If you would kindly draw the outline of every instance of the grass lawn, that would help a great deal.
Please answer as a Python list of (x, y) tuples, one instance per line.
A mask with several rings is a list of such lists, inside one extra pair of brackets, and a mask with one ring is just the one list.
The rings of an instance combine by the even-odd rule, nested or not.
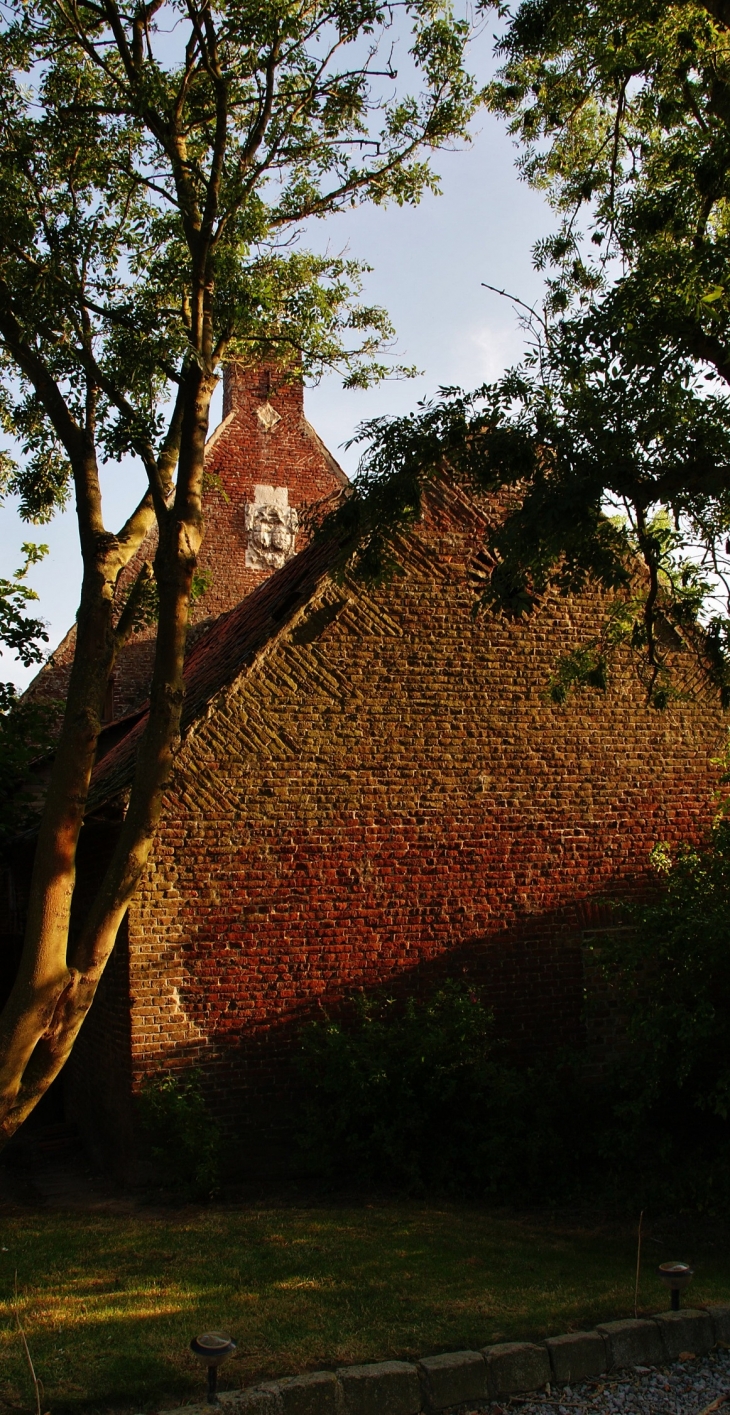
[[(238, 1343), (238, 1356), (222, 1369), (222, 1386), (246, 1385), (258, 1378), (362, 1360), (414, 1356), (515, 1338), (543, 1336), (633, 1312), (636, 1235), (628, 1226), (532, 1214), (520, 1217), (470, 1208), (393, 1202), (359, 1206), (202, 1208), (110, 1214), (47, 1212), (16, 1214), (0, 1219), (0, 1401), (27, 1409), (34, 1403), (11, 1308), (16, 1272), (19, 1307), (38, 1375), (45, 1385), (44, 1410), (156, 1408), (201, 1396), (204, 1375), (186, 1349), (192, 1335), (209, 1328), (228, 1329)], [(706, 1231), (702, 1239), (663, 1236), (658, 1229), (646, 1235), (640, 1308), (650, 1312), (668, 1304), (653, 1271), (659, 1261), (681, 1257), (697, 1263), (692, 1302), (730, 1301), (730, 1270), (726, 1246)]]

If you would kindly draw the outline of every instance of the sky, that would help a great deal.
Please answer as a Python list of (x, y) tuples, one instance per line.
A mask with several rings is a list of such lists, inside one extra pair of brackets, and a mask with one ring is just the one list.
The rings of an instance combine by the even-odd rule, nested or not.
[[(441, 176), (442, 196), (426, 195), (418, 207), (361, 208), (316, 222), (307, 234), (307, 245), (364, 260), (372, 267), (362, 298), (385, 306), (396, 329), (398, 360), (421, 371), (415, 379), (385, 382), (370, 390), (343, 390), (341, 379), (333, 373), (305, 392), (305, 412), (316, 430), (348, 474), (356, 470), (359, 451), (342, 447), (364, 418), (408, 412), (442, 385), (475, 386), (518, 361), (525, 342), (514, 305), (483, 287), (485, 281), (532, 303), (540, 299), (543, 278), (533, 269), (531, 253), (534, 242), (550, 230), (554, 219), (542, 196), (522, 183), (515, 168), (516, 149), (499, 119), (481, 113), (474, 124), (472, 145), (436, 155), (434, 165)], [(56, 646), (74, 620), (80, 585), (80, 561), (74, 511), (71, 506), (47, 527), (25, 526), (9, 500), (0, 510), (0, 576), (9, 577), (23, 559), (19, 548), (24, 540), (48, 543), (51, 553), (28, 577), (41, 598), (35, 612), (47, 622), (50, 649)], [(105, 518), (108, 526), (118, 526), (139, 495), (142, 477), (118, 474), (105, 486)], [(26, 670), (6, 651), (0, 660), (0, 678), (24, 687), (37, 669)], [(473, 64), (482, 79), (492, 68), (490, 30), (477, 41)], [(211, 430), (220, 418), (220, 393), (216, 400)]]

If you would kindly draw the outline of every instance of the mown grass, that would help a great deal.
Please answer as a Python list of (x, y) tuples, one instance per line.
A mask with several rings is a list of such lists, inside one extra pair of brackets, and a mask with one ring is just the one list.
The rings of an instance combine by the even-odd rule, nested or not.
[[(503, 1214), (459, 1207), (384, 1203), (363, 1206), (214, 1208), (116, 1215), (46, 1212), (3, 1219), (0, 1259), (0, 1400), (29, 1409), (31, 1392), (12, 1312), (16, 1272), (18, 1305), (45, 1394), (44, 1410), (157, 1408), (200, 1396), (203, 1374), (186, 1348), (192, 1335), (208, 1328), (228, 1329), (238, 1343), (238, 1356), (224, 1368), (222, 1385), (245, 1385), (258, 1378), (367, 1359), (385, 1359), (481, 1345), (501, 1338), (538, 1337), (633, 1311), (636, 1234), (627, 1226)], [(691, 1252), (675, 1252), (676, 1243), (647, 1238), (640, 1304), (647, 1311), (667, 1305), (653, 1270), (659, 1260), (683, 1256), (698, 1263), (692, 1301), (730, 1301), (730, 1273), (724, 1246), (706, 1240)]]

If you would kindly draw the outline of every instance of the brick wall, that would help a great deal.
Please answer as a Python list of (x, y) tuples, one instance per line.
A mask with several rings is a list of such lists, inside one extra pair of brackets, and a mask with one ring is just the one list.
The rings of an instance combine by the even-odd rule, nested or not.
[[(246, 504), (253, 503), (257, 484), (287, 489), (289, 506), (299, 512), (300, 523), (307, 509), (341, 489), (347, 479), (304, 416), (303, 385), (296, 375), (288, 378), (273, 364), (244, 369), (233, 364), (225, 369), (223, 420), (211, 436), (206, 447), (205, 534), (198, 567), (212, 576), (208, 590), (191, 608), (191, 623), (199, 629), (236, 604), (272, 570), (247, 566)], [(154, 627), (133, 636), (117, 662), (113, 688), (113, 717), (120, 717), (134, 709), (147, 696), (154, 658)], [(71, 629), (54, 653), (53, 662), (40, 671), (28, 692), (52, 698), (65, 698), (75, 647), (75, 629)], [(149, 536), (120, 581), (120, 595), (126, 591), (144, 560), (153, 560), (157, 541), (156, 530)], [(301, 524), (294, 549), (301, 549), (307, 535)], [(272, 410), (277, 420), (259, 416), (263, 409)]]
[[(100, 1163), (125, 1178), (132, 1173), (134, 1157), (129, 966), (126, 918), (120, 928), (114, 950), (99, 985), (93, 1006), (82, 1027), (70, 1057), (59, 1079), (63, 1085), (65, 1117), (75, 1123), (89, 1153)], [(118, 822), (86, 822), (81, 833), (77, 858), (78, 881), (74, 896), (71, 924), (71, 942), (82, 925), (102, 873), (110, 859), (118, 837)]]
[(560, 707), (546, 696), (547, 679), (559, 654), (593, 636), (602, 611), (600, 599), (552, 599), (528, 622), (473, 617), (470, 567), (484, 523), (445, 488), (401, 557), (405, 573), (385, 588), (368, 592), (330, 585), (217, 702), (180, 752), (150, 864), (129, 914), (129, 982), (132, 1004), (131, 1057), (135, 1085), (149, 1070), (196, 1061), (205, 1068), (213, 1107), (239, 1139), (243, 1163), (255, 1169), (264, 1131), (287, 1164), (291, 1042), (302, 1022), (356, 990), (381, 985), (428, 989), (448, 972), (483, 980), (500, 1029), (523, 1054), (582, 1038), (581, 936), (607, 922), (605, 899), (645, 880), (648, 851), (655, 841), (698, 837), (711, 819), (715, 757), (725, 736), (725, 718), (712, 698), (676, 702), (664, 714), (648, 708), (629, 656), (616, 667), (606, 694), (585, 690)]

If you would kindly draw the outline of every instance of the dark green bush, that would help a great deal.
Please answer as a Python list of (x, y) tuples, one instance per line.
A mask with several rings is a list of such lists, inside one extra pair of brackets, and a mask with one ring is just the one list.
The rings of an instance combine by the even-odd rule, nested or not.
[(403, 1005), (390, 998), (357, 998), (350, 1023), (329, 1020), (312, 1024), (304, 1032), (300, 1064), (306, 1092), (301, 1142), (311, 1170), (334, 1180), (415, 1192), (440, 1191), (496, 1201), (523, 1202), (558, 1196), (569, 1197), (590, 1163), (587, 1095), (567, 1060), (524, 1069), (510, 1064), (494, 1037), (492, 1019), (480, 994), (452, 981), (424, 1002), (412, 998)]
[(195, 1068), (182, 1073), (166, 1073), (149, 1079), (144, 1083), (139, 1100), (140, 1117), (143, 1134), (148, 1144), (150, 1156), (159, 1165), (163, 1186), (183, 1200), (201, 1200), (213, 1197), (218, 1187), (220, 1167), (220, 1135), (201, 1090), (201, 1074)]
[(611, 1113), (600, 1140), (603, 1157), (650, 1202), (653, 1196), (691, 1207), (712, 1207), (730, 1201), (730, 826), (722, 821), (706, 849), (681, 848), (673, 858), (663, 846), (653, 852), (653, 861), (663, 886), (656, 899), (627, 911), (632, 928), (620, 933), (604, 949), (602, 962), (607, 978), (620, 997), (626, 1025), (626, 1053), (612, 1078)]
[(630, 911), (634, 928), (619, 937), (605, 951), (604, 968), (621, 990), (632, 1052), (636, 1063), (636, 1107), (649, 1108), (668, 1086), (685, 1097), (691, 1106), (726, 1121), (730, 1112), (730, 828), (724, 823), (715, 830), (710, 846), (703, 850), (681, 848), (674, 859), (661, 847), (653, 851), (653, 862), (665, 885), (658, 899)]
[(351, 1022), (323, 1021), (306, 1029), (300, 1058), (306, 1093), (302, 1142), (311, 1170), (330, 1178), (415, 1192), (444, 1191), (492, 1201), (521, 1203), (578, 1198), (608, 1200), (622, 1208), (649, 1206), (718, 1210), (730, 1203), (730, 824), (722, 822), (706, 849), (681, 849), (672, 860), (664, 848), (653, 853), (661, 887), (651, 901), (625, 909), (630, 928), (616, 931), (602, 949), (602, 966), (625, 1019), (625, 1044), (611, 1074), (599, 1084), (589, 1084), (581, 1056), (550, 1058), (529, 1068), (515, 1065), (495, 1038), (491, 1016), (481, 995), (452, 982), (427, 1000), (358, 999)]
[[(18, 832), (29, 825), (38, 809), (37, 784), (28, 776), (31, 764), (51, 751), (56, 738), (63, 705), (60, 701), (37, 701), (19, 698), (14, 685), (0, 682), (0, 851), (14, 839)], [(2, 607), (2, 581), (0, 581), (0, 612)]]

